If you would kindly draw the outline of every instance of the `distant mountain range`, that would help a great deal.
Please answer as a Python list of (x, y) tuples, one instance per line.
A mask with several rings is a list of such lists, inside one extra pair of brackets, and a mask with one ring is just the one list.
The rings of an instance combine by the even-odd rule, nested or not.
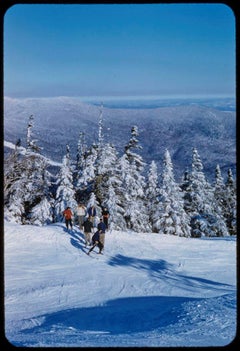
[[(111, 108), (103, 107), (104, 137), (105, 141), (114, 144), (121, 155), (131, 135), (131, 127), (136, 124), (139, 129), (139, 142), (142, 147), (141, 155), (148, 165), (153, 159), (157, 162), (159, 173), (161, 173), (163, 156), (166, 148), (170, 151), (177, 180), (181, 177), (186, 168), (191, 169), (192, 148), (196, 147), (202, 160), (205, 173), (209, 180), (213, 180), (216, 164), (220, 165), (224, 178), (229, 167), (235, 175), (236, 168), (236, 111), (225, 111), (207, 106), (189, 103), (177, 104), (156, 108)], [(4, 141), (14, 142), (21, 137), (23, 146), (25, 145), (27, 123), (29, 116), (33, 113), (35, 122), (33, 133), (38, 142), (39, 146), (43, 147), (43, 154), (55, 161), (61, 161), (66, 149), (66, 144), (70, 144), (71, 156), (75, 157), (80, 132), (84, 132), (88, 146), (98, 139), (98, 125), (100, 110), (99, 106), (86, 103), (77, 98), (60, 97), (56, 98), (46, 98), (14, 99), (6, 97), (4, 101)]]

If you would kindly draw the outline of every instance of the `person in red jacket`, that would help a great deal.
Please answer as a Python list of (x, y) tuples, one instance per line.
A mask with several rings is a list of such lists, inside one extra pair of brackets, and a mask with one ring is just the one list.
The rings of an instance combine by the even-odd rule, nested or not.
[(65, 219), (65, 223), (68, 230), (69, 226), (70, 224), (71, 229), (73, 228), (72, 221), (72, 217), (73, 215), (70, 207), (68, 207), (63, 211), (63, 215)]

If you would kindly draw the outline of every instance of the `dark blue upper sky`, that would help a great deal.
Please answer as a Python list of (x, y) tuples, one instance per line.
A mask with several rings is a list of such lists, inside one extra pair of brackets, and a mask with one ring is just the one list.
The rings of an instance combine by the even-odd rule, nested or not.
[(20, 4), (12, 7), (6, 12), (4, 19), (4, 95), (15, 97), (68, 96), (114, 96), (157, 95), (161, 96), (222, 95), (235, 96), (235, 17), (230, 8), (222, 4), (176, 4), (76, 5), (36, 5)]

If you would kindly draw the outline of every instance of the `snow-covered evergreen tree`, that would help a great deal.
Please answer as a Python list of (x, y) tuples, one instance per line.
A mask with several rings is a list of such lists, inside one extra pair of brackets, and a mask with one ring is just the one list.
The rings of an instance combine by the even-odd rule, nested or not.
[[(8, 198), (7, 202), (8, 211), (12, 219), (23, 224), (27, 223), (32, 224), (32, 212), (34, 207), (38, 205), (49, 191), (48, 187), (49, 185), (47, 175), (47, 160), (38, 152), (42, 149), (36, 144), (36, 140), (34, 140), (32, 131), (34, 119), (32, 115), (30, 115), (27, 127), (27, 137), (26, 142), (27, 146), (25, 154), (21, 155), (18, 149), (20, 142), (17, 143), (12, 158), (11, 165), (13, 166), (8, 165), (8, 170), (6, 174), (6, 181), (8, 178), (8, 183), (11, 178), (13, 183), (6, 185), (6, 194)], [(10, 178), (8, 173), (11, 172), (12, 176)]]
[(101, 149), (103, 147), (104, 143), (103, 126), (103, 105), (102, 103), (100, 110), (99, 121), (98, 126), (99, 124), (98, 133), (98, 147)]
[[(48, 165), (46, 159), (39, 154), (40, 148), (33, 137), (34, 118), (32, 114), (28, 120), (26, 140), (26, 152), (20, 151), (20, 139), (16, 144), (15, 150), (4, 162), (4, 195), (5, 213), (9, 219), (22, 223), (36, 224), (40, 225), (50, 223), (53, 217), (60, 221), (64, 209), (68, 206), (75, 208), (77, 200), (96, 204), (100, 216), (102, 206), (106, 206), (111, 213), (110, 228), (123, 230), (127, 227), (139, 232), (147, 232), (154, 231), (189, 236), (189, 218), (191, 216), (192, 236), (219, 236), (231, 234), (236, 234), (236, 185), (229, 169), (227, 183), (224, 184), (219, 165), (217, 166), (214, 187), (210, 185), (205, 178), (202, 162), (195, 147), (193, 151), (191, 172), (185, 172), (184, 178), (181, 184), (182, 193), (174, 179), (171, 158), (167, 150), (165, 154), (161, 191), (159, 196), (157, 171), (155, 161), (151, 163), (147, 176), (147, 184), (144, 175), (145, 164), (139, 153), (138, 129), (135, 125), (131, 131), (131, 137), (125, 148), (124, 154), (119, 159), (114, 146), (104, 142), (103, 127), (103, 106), (100, 110), (98, 133), (98, 143), (93, 145), (87, 151), (84, 133), (80, 133), (78, 143), (76, 160), (74, 170), (68, 145), (56, 183), (50, 182), (51, 174), (47, 171)], [(51, 190), (53, 186), (57, 186), (55, 200), (53, 205)], [(184, 199), (184, 212), (182, 206), (182, 199)]]
[(15, 149), (11, 152), (9, 156), (4, 159), (4, 205), (8, 205), (12, 191), (12, 188), (17, 180), (21, 179), (22, 174), (21, 159), (21, 155), (19, 149), (19, 148), (21, 144), (20, 140), (18, 140), (15, 145)]
[(73, 173), (74, 183), (76, 186), (78, 183), (79, 178), (83, 175), (82, 174), (83, 170), (85, 166), (85, 160), (87, 148), (85, 140), (85, 133), (81, 132), (80, 132), (77, 146), (76, 165)]
[(45, 159), (38, 160), (39, 172), (35, 176), (36, 185), (35, 186), (35, 196), (36, 198), (34, 202), (28, 217), (29, 219), (29, 223), (34, 224), (41, 225), (48, 224), (52, 222), (53, 218), (52, 208), (53, 204), (52, 194), (50, 190), (51, 186), (51, 175), (47, 169), (47, 165)]
[(113, 156), (113, 160), (111, 156), (108, 160), (113, 162), (110, 162), (108, 167), (104, 171), (106, 182), (104, 182), (104, 186), (101, 190), (102, 194), (104, 194), (101, 205), (109, 210), (110, 215), (109, 224), (110, 229), (121, 230), (126, 230), (126, 222), (124, 218), (124, 212), (125, 214), (124, 205), (124, 201), (125, 189), (123, 188), (122, 177), (122, 173), (119, 158), (118, 160), (115, 149), (113, 154), (110, 154)]
[(53, 218), (54, 214), (53, 211), (53, 207), (51, 203), (48, 199), (48, 196), (44, 196), (41, 201), (34, 207), (33, 208), (31, 212), (31, 223), (35, 225), (45, 225), (49, 224), (53, 222)]
[[(118, 191), (113, 184), (111, 177), (108, 181), (109, 185), (108, 189), (108, 193), (106, 198), (104, 202), (104, 206), (109, 209), (110, 218), (109, 219), (109, 226), (110, 230), (126, 230), (126, 222), (124, 218), (124, 209), (121, 203), (120, 197), (118, 193)], [(120, 184), (117, 185), (120, 186)]]
[(89, 195), (94, 189), (95, 185), (96, 171), (96, 162), (98, 155), (96, 146), (93, 145), (86, 153), (84, 165), (81, 176), (79, 178), (77, 184), (77, 190), (81, 192), (85, 192)]
[(186, 169), (181, 180), (180, 187), (183, 193), (184, 209), (188, 215), (189, 214), (190, 214), (192, 210), (192, 204), (191, 181), (191, 174), (188, 169)]
[(151, 232), (151, 226), (149, 220), (146, 203), (144, 190), (146, 186), (145, 181), (145, 177), (143, 176), (143, 172), (145, 164), (144, 163), (141, 156), (134, 151), (142, 148), (138, 144), (138, 128), (134, 126), (131, 131), (131, 137), (129, 143), (125, 147), (125, 154), (123, 157), (121, 164), (125, 168), (122, 172), (122, 179), (125, 190), (125, 218), (127, 222), (128, 228), (129, 228), (137, 232)]
[(218, 165), (216, 166), (215, 175), (214, 193), (214, 197), (217, 204), (220, 208), (223, 208), (224, 205), (223, 200), (224, 202), (225, 186), (224, 181), (222, 176), (220, 166)]
[(214, 205), (214, 193), (213, 189), (206, 179), (203, 170), (203, 166), (200, 157), (196, 148), (194, 147), (192, 157), (192, 169), (191, 178), (188, 189), (184, 190), (188, 192), (188, 197), (185, 196), (185, 209), (191, 217), (192, 237), (207, 236), (222, 236), (229, 235), (223, 218), (222, 217), (218, 207)]
[(11, 193), (9, 206), (9, 210), (15, 217), (14, 213), (16, 214), (17, 220), (24, 224), (32, 224), (32, 214), (33, 208), (41, 202), (45, 196), (45, 194), (50, 192), (48, 186), (49, 185), (47, 177), (47, 165), (46, 160), (42, 157), (38, 155), (32, 155), (26, 154), (21, 160), (21, 177), (17, 179), (11, 189)]
[(168, 150), (166, 150), (164, 156), (163, 168), (162, 179), (162, 183), (160, 188), (161, 196), (158, 215), (159, 215), (159, 218), (154, 218), (156, 227), (159, 233), (170, 234), (181, 236), (189, 237), (191, 235), (190, 228), (190, 219), (184, 210), (181, 190), (177, 183), (175, 182), (173, 170), (173, 166), (170, 154)]
[(95, 193), (100, 203), (100, 204), (104, 205), (105, 200), (108, 196), (109, 188), (109, 184), (112, 182), (108, 180), (111, 179), (109, 178), (116, 176), (117, 170), (116, 171), (117, 163), (117, 159), (118, 161), (116, 149), (111, 145), (107, 143), (101, 149), (101, 153), (99, 153), (99, 157), (98, 158), (96, 174), (95, 183)]
[(34, 125), (34, 117), (35, 116), (31, 115), (29, 117), (27, 129), (27, 134), (26, 139), (27, 149), (26, 147), (27, 152), (38, 152), (42, 149), (36, 144), (37, 139), (33, 139), (33, 134), (32, 129)]
[(4, 160), (4, 203), (5, 209), (4, 211), (6, 218), (17, 223), (23, 223), (23, 216), (25, 211), (24, 206), (24, 192), (25, 184), (23, 180), (23, 176), (24, 168), (22, 162), (21, 155), (19, 150), (20, 142), (16, 142), (14, 151)]
[(233, 178), (232, 171), (233, 170), (229, 169), (228, 172), (227, 180), (225, 185), (224, 202), (223, 211), (223, 215), (226, 221), (227, 226), (230, 234), (232, 235), (236, 235), (237, 233), (237, 207), (236, 190), (236, 186), (235, 182)]
[(55, 217), (57, 221), (61, 221), (62, 219), (62, 213), (65, 209), (68, 206), (72, 208), (73, 210), (77, 205), (77, 203), (75, 197), (75, 190), (73, 184), (73, 176), (71, 168), (70, 150), (68, 144), (67, 146), (66, 155), (63, 157), (62, 166), (60, 170), (58, 175), (57, 186), (56, 196), (55, 209)]
[(149, 171), (148, 174), (146, 187), (145, 192), (146, 201), (148, 212), (150, 222), (153, 231), (156, 231), (156, 227), (155, 222), (158, 218), (156, 218), (156, 213), (158, 212), (159, 206), (159, 201), (160, 191), (159, 187), (158, 180), (157, 166), (155, 161), (152, 161), (150, 165)]

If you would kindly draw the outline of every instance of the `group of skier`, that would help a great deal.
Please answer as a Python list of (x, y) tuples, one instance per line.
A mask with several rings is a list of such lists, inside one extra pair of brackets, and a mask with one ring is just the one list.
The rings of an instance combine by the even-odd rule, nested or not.
[[(82, 204), (80, 203), (75, 210), (79, 227), (80, 229), (84, 231), (85, 243), (86, 246), (90, 245), (91, 246), (87, 254), (89, 254), (97, 245), (99, 249), (100, 254), (104, 248), (105, 240), (105, 234), (108, 229), (109, 212), (106, 207), (103, 208), (99, 223), (96, 223), (97, 216), (97, 212), (95, 206), (90, 206), (92, 207), (87, 208)], [(63, 212), (63, 216), (64, 216), (67, 229), (73, 229), (73, 224), (74, 214), (69, 206)], [(97, 228), (97, 230), (94, 234), (94, 228)]]

